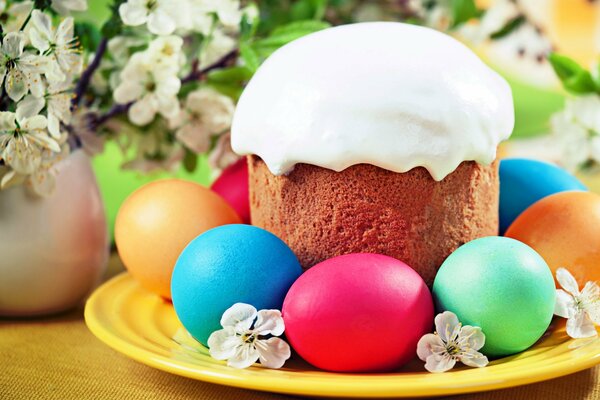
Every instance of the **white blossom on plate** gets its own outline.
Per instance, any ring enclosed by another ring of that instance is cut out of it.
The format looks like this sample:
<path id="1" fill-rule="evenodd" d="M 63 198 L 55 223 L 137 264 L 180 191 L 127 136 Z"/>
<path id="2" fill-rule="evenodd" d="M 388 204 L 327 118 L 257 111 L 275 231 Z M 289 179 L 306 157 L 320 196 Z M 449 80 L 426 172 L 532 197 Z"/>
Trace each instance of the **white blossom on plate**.
<path id="1" fill-rule="evenodd" d="M 57 12 L 62 15 L 68 15 L 72 11 L 81 12 L 86 11 L 88 7 L 87 0 L 52 0 L 51 4 L 51 8 Z"/>
<path id="2" fill-rule="evenodd" d="M 151 122 L 157 113 L 167 118 L 175 117 L 180 109 L 177 95 L 181 86 L 181 80 L 174 74 L 172 69 L 153 62 L 153 58 L 143 51 L 134 54 L 120 74 L 120 82 L 113 93 L 115 101 L 121 104 L 133 103 L 128 112 L 129 120 L 137 125 L 142 126 Z"/>
<path id="3" fill-rule="evenodd" d="M 119 14 L 124 24 L 132 26 L 139 26 L 145 24 L 150 32 L 157 35 L 168 35 L 173 33 L 179 26 L 186 25 L 181 21 L 189 18 L 189 11 L 187 8 L 187 0 L 129 0 L 119 6 Z"/>
<path id="4" fill-rule="evenodd" d="M 572 171 L 575 171 L 588 161 L 593 161 L 600 164 L 600 96 L 595 94 L 591 94 L 567 99 L 563 110 L 553 115 L 551 119 L 552 132 L 558 143 L 561 149 L 561 164 L 566 168 Z"/>
<path id="5" fill-rule="evenodd" d="M 437 315 L 435 319 L 435 324 L 436 332 L 424 335 L 418 343 L 417 354 L 421 360 L 426 362 L 425 367 L 429 372 L 444 372 L 453 368 L 458 360 L 467 366 L 478 367 L 483 367 L 487 365 L 488 361 L 487 357 L 478 351 L 484 346 L 485 340 L 485 336 L 479 327 L 475 327 L 467 325 L 463 326 L 459 321 L 456 315 L 449 310 Z"/>
<path id="6" fill-rule="evenodd" d="M 229 129 L 233 115 L 234 109 L 234 103 L 229 97 L 225 96 L 210 88 L 201 88 L 190 93 L 187 97 L 183 109 L 179 112 L 177 116 L 169 120 L 169 129 L 176 129 L 176 138 L 191 150 L 197 153 L 204 153 L 209 149 L 211 136 L 218 135 Z"/>
<path id="7" fill-rule="evenodd" d="M 14 101 L 18 101 L 30 91 L 37 96 L 41 96 L 43 92 L 43 83 L 40 74 L 45 65 L 44 60 L 40 57 L 24 51 L 26 40 L 25 35 L 20 32 L 10 32 L 4 38 L 0 52 L 0 86 L 4 81 L 4 86 L 9 97 Z"/>
<path id="8" fill-rule="evenodd" d="M 209 352 L 212 357 L 218 360 L 227 360 L 227 365 L 237 368 L 247 368 L 259 360 L 263 366 L 270 368 L 281 368 L 291 354 L 290 346 L 284 341 L 276 336 L 283 334 L 285 327 L 279 310 L 265 310 L 257 311 L 252 305 L 241 303 L 236 303 L 224 313 L 220 321 L 223 329 L 213 332 L 208 339 Z M 273 336 L 268 339 L 264 336 Z"/>
<path id="9" fill-rule="evenodd" d="M 27 114 L 23 113 L 18 109 L 16 114 L 11 112 L 0 112 L 0 158 L 18 174 L 27 175 L 34 173 L 41 163 L 41 154 L 44 148 L 57 152 L 61 151 L 60 147 L 57 141 L 48 135 L 47 130 L 47 121 L 44 116 Z"/>
<path id="10" fill-rule="evenodd" d="M 584 338 L 596 336 L 598 335 L 595 325 L 600 325 L 600 288 L 596 282 L 587 282 L 581 292 L 579 286 L 576 280 L 566 268 L 559 268 L 556 272 L 556 279 L 563 289 L 557 289 L 556 294 L 556 301 L 554 314 L 567 319 L 567 334 L 574 338 Z"/>
<path id="11" fill-rule="evenodd" d="M 67 17 L 61 22 L 56 30 L 53 29 L 51 17 L 37 10 L 34 10 L 31 17 L 32 27 L 29 31 L 29 37 L 33 46 L 48 60 L 45 69 L 44 73 L 49 82 L 54 83 L 60 83 L 67 80 L 68 75 L 73 75 L 81 71 L 82 67 L 82 57 L 77 38 L 74 35 L 74 21 L 72 17 Z"/>

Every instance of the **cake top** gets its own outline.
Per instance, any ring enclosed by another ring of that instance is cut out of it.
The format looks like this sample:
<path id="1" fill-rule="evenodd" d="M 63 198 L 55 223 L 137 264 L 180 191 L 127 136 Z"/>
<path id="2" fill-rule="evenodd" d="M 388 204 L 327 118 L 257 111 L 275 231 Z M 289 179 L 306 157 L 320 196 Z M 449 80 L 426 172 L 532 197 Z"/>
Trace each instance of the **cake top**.
<path id="1" fill-rule="evenodd" d="M 405 172 L 415 167 L 425 167 L 435 180 L 440 180 L 456 169 L 461 162 L 473 160 L 487 165 L 495 159 L 497 144 L 511 135 L 514 123 L 514 114 L 511 90 L 507 82 L 487 66 L 466 46 L 449 36 L 428 28 L 394 22 L 375 22 L 339 26 L 305 36 L 277 50 L 257 71 L 240 98 L 232 125 L 232 147 L 239 155 L 255 154 L 262 158 L 274 175 L 289 173 L 296 163 L 305 163 L 339 171 L 356 164 L 366 163 L 396 172 Z"/>

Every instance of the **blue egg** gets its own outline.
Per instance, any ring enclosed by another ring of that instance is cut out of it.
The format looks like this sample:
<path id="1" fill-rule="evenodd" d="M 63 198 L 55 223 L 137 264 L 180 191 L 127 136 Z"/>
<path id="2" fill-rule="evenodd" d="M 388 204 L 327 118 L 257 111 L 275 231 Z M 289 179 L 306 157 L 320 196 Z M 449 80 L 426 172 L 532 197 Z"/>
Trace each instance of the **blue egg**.
<path id="1" fill-rule="evenodd" d="M 235 303 L 239 302 L 251 304 L 258 309 L 281 309 L 283 302 L 288 290 L 302 272 L 298 259 L 289 247 L 280 238 L 265 230 L 250 225 L 234 224 L 221 226 L 207 231 L 191 241 L 178 258 L 173 272 L 171 284 L 173 306 L 180 321 L 192 336 L 205 345 L 211 333 L 221 328 L 220 320 L 224 312 Z"/>
<path id="2" fill-rule="evenodd" d="M 499 212 L 500 220 L 500 233 L 503 234 L 517 217 L 530 206 L 543 198 L 556 193 L 566 191 L 587 191 L 586 187 L 575 177 L 563 169 L 555 165 L 537 160 L 515 158 L 513 159 L 505 159 L 500 162 L 500 208 Z"/>

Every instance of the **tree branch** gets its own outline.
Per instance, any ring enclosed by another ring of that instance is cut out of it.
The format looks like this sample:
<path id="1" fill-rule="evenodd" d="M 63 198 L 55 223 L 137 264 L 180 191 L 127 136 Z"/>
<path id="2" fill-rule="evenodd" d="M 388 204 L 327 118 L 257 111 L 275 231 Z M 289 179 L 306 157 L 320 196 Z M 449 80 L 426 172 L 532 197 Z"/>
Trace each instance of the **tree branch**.
<path id="1" fill-rule="evenodd" d="M 71 110 L 77 108 L 89 86 L 92 76 L 99 66 L 102 58 L 107 49 L 108 39 L 103 38 L 99 45 L 96 53 L 93 60 L 82 74 L 80 79 L 74 91 L 74 96 L 71 103 Z"/>

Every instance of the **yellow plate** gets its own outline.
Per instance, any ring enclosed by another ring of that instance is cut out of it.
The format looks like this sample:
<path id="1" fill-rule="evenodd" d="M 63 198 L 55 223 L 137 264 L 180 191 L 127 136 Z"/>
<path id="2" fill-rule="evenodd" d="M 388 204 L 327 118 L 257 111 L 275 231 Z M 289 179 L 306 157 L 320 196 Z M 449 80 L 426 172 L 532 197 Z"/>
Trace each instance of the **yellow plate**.
<path id="1" fill-rule="evenodd" d="M 88 300 L 85 311 L 85 319 L 90 330 L 101 340 L 118 351 L 149 366 L 179 375 L 209 382 L 243 388 L 299 395 L 341 397 L 410 397 L 447 395 L 505 388 L 555 378 L 591 367 L 600 362 L 600 338 L 572 340 L 566 334 L 563 322 L 553 324 L 546 335 L 534 347 L 517 355 L 493 361 L 485 369 L 458 368 L 444 374 L 431 374 L 424 371 L 422 363 L 417 360 L 396 373 L 362 374 L 348 374 L 324 372 L 311 368 L 295 355 L 282 370 L 271 370 L 257 366 L 242 370 L 235 369 L 211 358 L 206 349 L 185 334 L 171 304 L 144 290 L 125 272 L 101 286 Z"/>

